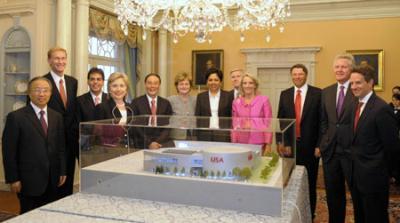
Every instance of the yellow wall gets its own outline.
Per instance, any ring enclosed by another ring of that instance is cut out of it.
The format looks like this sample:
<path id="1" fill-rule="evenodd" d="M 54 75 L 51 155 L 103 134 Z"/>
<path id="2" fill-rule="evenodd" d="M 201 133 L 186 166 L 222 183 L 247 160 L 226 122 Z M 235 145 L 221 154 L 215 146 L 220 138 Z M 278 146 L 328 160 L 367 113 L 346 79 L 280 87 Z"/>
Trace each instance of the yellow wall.
<path id="1" fill-rule="evenodd" d="M 231 84 L 228 77 L 228 71 L 236 67 L 245 67 L 245 57 L 240 53 L 240 49 L 249 48 L 311 47 L 316 46 L 321 47 L 321 51 L 317 55 L 316 74 L 315 85 L 322 88 L 327 86 L 335 81 L 332 71 L 332 61 L 336 54 L 349 50 L 384 49 L 384 91 L 377 93 L 387 101 L 391 99 L 391 88 L 396 85 L 400 85 L 400 18 L 387 18 L 382 19 L 343 20 L 333 21 L 305 22 L 290 22 L 285 25 L 285 30 L 282 34 L 275 28 L 271 33 L 272 38 L 270 43 L 265 43 L 265 31 L 251 31 L 245 32 L 246 40 L 242 43 L 239 39 L 239 33 L 227 30 L 221 33 L 213 33 L 212 44 L 205 43 L 201 44 L 196 43 L 192 34 L 180 39 L 177 44 L 172 44 L 172 75 L 182 71 L 191 72 L 191 50 L 220 49 L 224 49 L 224 89 L 231 89 Z M 169 94 L 175 94 L 175 88 L 171 86 L 172 92 Z"/>

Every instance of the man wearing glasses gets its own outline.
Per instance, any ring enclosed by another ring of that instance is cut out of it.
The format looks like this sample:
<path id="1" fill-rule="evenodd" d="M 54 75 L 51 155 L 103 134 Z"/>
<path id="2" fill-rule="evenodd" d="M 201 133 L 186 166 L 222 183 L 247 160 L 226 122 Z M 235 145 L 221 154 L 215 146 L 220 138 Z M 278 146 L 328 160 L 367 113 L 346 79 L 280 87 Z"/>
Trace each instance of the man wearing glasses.
<path id="1" fill-rule="evenodd" d="M 50 81 L 42 77 L 36 77 L 31 80 L 28 85 L 28 92 L 30 101 L 27 106 L 8 114 L 6 123 L 2 138 L 3 162 L 6 182 L 10 184 L 11 191 L 17 193 L 21 208 L 21 214 L 56 200 L 58 188 L 65 183 L 66 177 L 65 137 L 64 132 L 63 120 L 62 115 L 46 106 L 50 98 L 52 89 Z"/>

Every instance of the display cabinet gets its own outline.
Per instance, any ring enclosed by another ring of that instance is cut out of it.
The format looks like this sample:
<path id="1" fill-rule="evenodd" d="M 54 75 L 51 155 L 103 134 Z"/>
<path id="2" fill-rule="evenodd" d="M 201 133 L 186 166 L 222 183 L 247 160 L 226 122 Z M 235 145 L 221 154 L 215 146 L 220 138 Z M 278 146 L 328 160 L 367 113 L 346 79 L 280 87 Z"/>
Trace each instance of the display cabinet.
<path id="1" fill-rule="evenodd" d="M 1 91 L 1 111 L 2 123 L 1 129 L 3 129 L 6 115 L 10 112 L 18 109 L 26 105 L 27 98 L 28 82 L 30 78 L 31 64 L 31 41 L 26 29 L 18 25 L 15 25 L 4 34 L 1 44 L 1 52 L 2 56 L 1 67 L 1 76 L 0 80 L 2 88 Z"/>
<path id="2" fill-rule="evenodd" d="M 130 116 L 124 124 L 120 119 L 104 120 L 80 124 L 81 192 L 173 203 L 247 212 L 252 213 L 280 217 L 282 213 L 284 189 L 295 166 L 295 155 L 294 120 L 251 118 L 220 118 L 216 120 L 206 117 L 170 116 Z"/>

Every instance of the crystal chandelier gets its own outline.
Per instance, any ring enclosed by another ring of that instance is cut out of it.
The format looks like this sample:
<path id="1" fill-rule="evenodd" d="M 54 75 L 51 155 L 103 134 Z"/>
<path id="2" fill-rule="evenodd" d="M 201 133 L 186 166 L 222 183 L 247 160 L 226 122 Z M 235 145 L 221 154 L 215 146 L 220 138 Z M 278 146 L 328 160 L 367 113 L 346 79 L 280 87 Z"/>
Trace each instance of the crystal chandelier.
<path id="1" fill-rule="evenodd" d="M 244 41 L 244 31 L 251 28 L 267 30 L 266 41 L 269 42 L 271 38 L 269 32 L 271 28 L 278 26 L 280 31 L 283 32 L 283 25 L 284 19 L 290 15 L 290 9 L 289 0 L 115 0 L 115 12 L 117 15 L 125 34 L 127 35 L 129 23 L 135 24 L 143 28 L 143 39 L 146 39 L 146 30 L 153 31 L 163 28 L 172 33 L 173 42 L 177 43 L 179 37 L 186 35 L 189 32 L 195 32 L 195 37 L 197 42 L 202 43 L 207 41 L 211 44 L 211 36 L 213 32 L 221 31 L 226 27 L 230 27 L 232 30 L 241 32 L 239 40 Z"/>

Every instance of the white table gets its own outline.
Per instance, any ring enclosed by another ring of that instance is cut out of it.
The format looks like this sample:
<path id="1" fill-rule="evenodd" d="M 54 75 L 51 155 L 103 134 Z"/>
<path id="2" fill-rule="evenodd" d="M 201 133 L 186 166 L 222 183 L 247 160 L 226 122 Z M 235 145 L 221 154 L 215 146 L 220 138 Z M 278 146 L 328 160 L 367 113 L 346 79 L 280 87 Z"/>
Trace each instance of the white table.
<path id="1" fill-rule="evenodd" d="M 30 222 L 51 223 L 56 222 L 60 223 L 69 222 L 74 223 L 78 222 L 83 223 L 90 222 L 108 222 L 113 223 L 117 222 L 154 223 L 167 223 L 171 222 L 178 223 L 197 222 L 202 223 L 225 222 L 230 223 L 236 222 L 240 223 L 249 222 L 255 223 L 259 222 L 278 223 L 286 222 L 299 223 L 303 222 L 308 223 L 312 221 L 310 211 L 308 187 L 307 174 L 304 167 L 297 166 L 294 170 L 284 193 L 283 206 L 283 214 L 281 218 L 263 215 L 259 215 L 242 212 L 209 208 L 168 203 L 108 196 L 94 194 L 78 193 L 42 207 L 9 220 L 8 222 Z"/>

